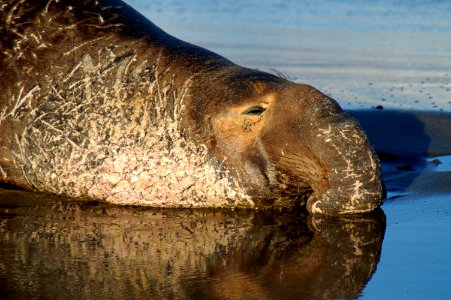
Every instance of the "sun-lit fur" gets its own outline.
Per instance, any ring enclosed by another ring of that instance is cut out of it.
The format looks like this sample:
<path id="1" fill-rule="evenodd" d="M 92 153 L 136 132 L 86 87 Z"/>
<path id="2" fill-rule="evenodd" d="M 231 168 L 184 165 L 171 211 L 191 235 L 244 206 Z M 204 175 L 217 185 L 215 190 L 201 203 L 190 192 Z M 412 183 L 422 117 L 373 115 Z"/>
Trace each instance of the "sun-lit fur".
<path id="1" fill-rule="evenodd" d="M 383 202 L 384 193 L 378 160 L 365 135 L 357 123 L 346 115 L 335 101 L 308 85 L 293 83 L 282 77 L 242 67 L 214 53 L 170 36 L 120 0 L 102 0 L 20 1 L 6 0 L 0 3 L 0 183 L 14 184 L 23 188 L 69 196 L 105 200 L 114 203 L 169 207 L 242 207 L 307 205 L 311 213 L 336 214 L 371 211 Z"/>

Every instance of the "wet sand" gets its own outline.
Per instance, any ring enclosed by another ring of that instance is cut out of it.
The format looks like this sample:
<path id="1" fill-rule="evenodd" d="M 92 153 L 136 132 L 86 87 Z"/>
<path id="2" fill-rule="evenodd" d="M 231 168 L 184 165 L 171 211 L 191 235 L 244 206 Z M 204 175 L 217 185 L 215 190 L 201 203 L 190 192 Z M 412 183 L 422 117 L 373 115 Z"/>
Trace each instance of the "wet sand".
<path id="1" fill-rule="evenodd" d="M 246 0 L 234 3 L 222 3 L 218 1 L 196 0 L 189 3 L 178 1 L 154 1 L 150 4 L 144 0 L 127 0 L 130 4 L 163 29 L 181 39 L 210 49 L 241 65 L 268 71 L 276 69 L 295 81 L 308 83 L 329 94 L 347 109 L 367 109 L 380 105 L 390 109 L 451 111 L 451 42 L 448 35 L 451 30 L 451 1 L 369 1 L 348 0 L 342 1 L 324 0 L 311 2 L 305 1 Z"/>
<path id="2" fill-rule="evenodd" d="M 388 111 L 378 110 L 364 111 L 355 110 L 347 112 L 358 119 L 364 129 L 382 161 L 384 181 L 387 187 L 389 199 L 403 193 L 407 193 L 427 195 L 432 193 L 451 196 L 451 166 L 450 162 L 451 154 L 451 113 L 418 111 Z"/>
<path id="3" fill-rule="evenodd" d="M 362 293 L 362 299 L 398 299 L 404 297 L 410 299 L 444 299 L 451 295 L 451 289 L 448 284 L 451 280 L 451 275 L 448 271 L 451 267 L 450 247 L 451 243 L 451 114 L 420 111 L 373 111 L 351 111 L 350 113 L 359 119 L 368 134 L 382 161 L 383 176 L 387 191 L 387 200 L 382 207 L 387 217 L 387 228 L 382 250 L 382 256 L 377 271 Z"/>

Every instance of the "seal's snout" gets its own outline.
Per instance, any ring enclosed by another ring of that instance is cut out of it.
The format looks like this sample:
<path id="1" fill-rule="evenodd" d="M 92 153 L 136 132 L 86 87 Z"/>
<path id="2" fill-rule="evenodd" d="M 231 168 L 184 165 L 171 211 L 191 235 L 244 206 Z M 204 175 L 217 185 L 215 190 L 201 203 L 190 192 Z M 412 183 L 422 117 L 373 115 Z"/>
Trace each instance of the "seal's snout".
<path id="1" fill-rule="evenodd" d="M 341 214 L 359 213 L 371 211 L 381 205 L 385 197 L 385 190 L 382 182 L 379 161 L 365 134 L 357 123 L 348 116 L 345 120 L 318 128 L 317 133 L 317 141 L 314 145 L 313 150 L 326 171 L 322 184 L 316 184 L 317 188 L 307 201 L 307 207 L 310 212 L 332 215 Z"/>
<path id="2" fill-rule="evenodd" d="M 380 165 L 376 154 L 363 131 L 354 119 L 346 115 L 335 101 L 308 85 L 296 85 L 288 88 L 279 98 L 279 105 L 273 116 L 275 126 L 272 132 L 268 134 L 267 144 L 273 144 L 272 148 L 274 153 L 278 171 L 285 175 L 278 178 L 289 178 L 289 184 L 282 180 L 283 184 L 291 191 L 297 191 L 306 193 L 307 201 L 307 208 L 311 213 L 331 215 L 358 213 L 371 211 L 381 205 L 385 197 L 385 192 L 381 177 Z M 280 133 L 276 138 L 274 132 Z M 277 144 L 278 149 L 273 146 Z"/>

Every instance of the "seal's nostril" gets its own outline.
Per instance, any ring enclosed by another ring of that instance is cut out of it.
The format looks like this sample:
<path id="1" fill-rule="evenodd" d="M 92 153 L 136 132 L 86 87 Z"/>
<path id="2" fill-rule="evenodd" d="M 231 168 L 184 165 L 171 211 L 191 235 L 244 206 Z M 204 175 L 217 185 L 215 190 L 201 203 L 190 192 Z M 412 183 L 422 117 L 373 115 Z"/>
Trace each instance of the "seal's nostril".
<path id="1" fill-rule="evenodd" d="M 245 110 L 242 114 L 247 115 L 256 116 L 261 115 L 265 110 L 266 112 L 266 108 L 265 108 L 261 106 L 253 106 Z"/>

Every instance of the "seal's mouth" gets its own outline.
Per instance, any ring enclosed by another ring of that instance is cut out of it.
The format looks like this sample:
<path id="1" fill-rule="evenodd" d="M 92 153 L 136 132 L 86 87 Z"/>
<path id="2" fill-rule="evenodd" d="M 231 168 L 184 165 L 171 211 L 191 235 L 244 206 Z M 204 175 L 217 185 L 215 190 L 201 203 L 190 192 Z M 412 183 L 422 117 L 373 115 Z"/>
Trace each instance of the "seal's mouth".
<path id="1" fill-rule="evenodd" d="M 275 207 L 292 208 L 305 206 L 310 196 L 314 194 L 314 190 L 312 186 L 308 181 L 305 176 L 297 176 L 291 175 L 285 172 L 277 171 L 275 176 L 276 182 L 271 183 L 270 192 L 267 194 L 251 197 L 257 207 Z"/>
<path id="2" fill-rule="evenodd" d="M 302 177 L 291 176 L 286 174 L 281 174 L 277 176 L 279 184 L 278 189 L 281 196 L 286 197 L 292 197 L 307 196 L 307 199 L 314 191 L 312 185 L 308 182 Z"/>
<path id="3" fill-rule="evenodd" d="M 315 156 L 301 156 L 293 153 L 287 154 L 286 153 L 282 156 L 277 156 L 277 164 L 275 177 L 277 182 L 277 190 L 281 197 L 290 197 L 294 199 L 302 198 L 303 199 L 308 199 L 313 194 L 319 191 L 323 188 L 321 183 L 323 183 L 327 174 Z"/>
<path id="4" fill-rule="evenodd" d="M 256 207 L 263 208 L 282 208 L 293 209 L 297 208 L 306 207 L 307 201 L 311 194 L 289 195 L 282 194 L 277 197 L 253 197 L 252 199 Z"/>

